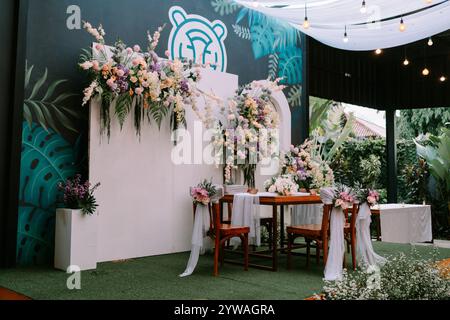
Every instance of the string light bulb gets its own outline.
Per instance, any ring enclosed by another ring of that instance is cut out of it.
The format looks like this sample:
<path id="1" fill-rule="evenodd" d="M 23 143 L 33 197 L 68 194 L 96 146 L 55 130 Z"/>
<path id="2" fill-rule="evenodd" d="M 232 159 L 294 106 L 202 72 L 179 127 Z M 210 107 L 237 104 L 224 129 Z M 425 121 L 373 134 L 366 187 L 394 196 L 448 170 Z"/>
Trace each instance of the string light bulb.
<path id="1" fill-rule="evenodd" d="M 406 26 L 404 22 L 403 18 L 401 18 L 400 23 L 399 29 L 402 33 L 403 32 L 406 30 Z"/>
<path id="2" fill-rule="evenodd" d="M 444 82 L 448 79 L 443 75 L 444 76 L 441 76 L 439 80 L 441 81 L 439 82 Z"/>
<path id="3" fill-rule="evenodd" d="M 362 5 L 360 9 L 360 12 L 363 14 L 367 12 L 366 4 L 365 0 L 363 0 L 362 3 Z"/>
<path id="4" fill-rule="evenodd" d="M 425 67 L 422 71 L 422 75 L 424 76 L 428 76 L 430 73 L 429 69 Z"/>
<path id="5" fill-rule="evenodd" d="M 344 43 L 348 43 L 349 39 L 347 33 L 347 28 L 345 25 L 345 30 L 343 40 Z"/>
<path id="6" fill-rule="evenodd" d="M 305 16 L 303 24 L 303 28 L 306 29 L 307 29 L 311 26 L 310 25 L 307 15 L 307 3 L 305 0 Z"/>
<path id="7" fill-rule="evenodd" d="M 411 63 L 409 61 L 405 56 L 404 62 L 403 60 L 403 65 L 406 66 L 407 66 Z"/>
<path id="8" fill-rule="evenodd" d="M 431 37 L 428 39 L 427 45 L 428 43 L 428 46 L 433 46 L 434 43 Z"/>
<path id="9" fill-rule="evenodd" d="M 376 49 L 375 52 L 376 55 L 380 55 L 382 53 L 382 49 Z"/>

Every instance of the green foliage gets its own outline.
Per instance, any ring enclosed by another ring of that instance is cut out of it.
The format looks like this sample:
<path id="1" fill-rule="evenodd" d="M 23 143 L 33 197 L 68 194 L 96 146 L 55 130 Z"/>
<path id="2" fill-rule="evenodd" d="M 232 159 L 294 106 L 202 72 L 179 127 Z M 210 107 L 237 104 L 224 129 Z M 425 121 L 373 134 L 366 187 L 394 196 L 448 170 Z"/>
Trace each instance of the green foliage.
<path id="1" fill-rule="evenodd" d="M 419 156 L 425 159 L 429 167 L 431 173 L 442 186 L 441 191 L 443 198 L 450 202 L 450 122 L 445 127 L 441 128 L 442 134 L 438 136 L 431 135 L 420 142 L 419 140 L 415 140 L 417 148 L 417 152 Z"/>
<path id="2" fill-rule="evenodd" d="M 416 163 L 407 164 L 401 172 L 402 174 L 401 178 L 405 183 L 408 187 L 405 191 L 406 191 L 406 198 L 408 202 L 415 203 L 421 203 L 426 200 L 428 191 L 427 184 L 429 175 L 427 163 L 423 159 L 419 159 Z"/>
<path id="3" fill-rule="evenodd" d="M 77 94 L 65 93 L 55 95 L 55 91 L 59 88 L 60 85 L 67 81 L 65 79 L 55 81 L 48 85 L 47 90 L 44 91 L 43 88 L 47 82 L 48 72 L 46 68 L 43 75 L 31 86 L 30 81 L 34 66 L 29 67 L 26 63 L 25 82 L 25 91 L 31 93 L 24 99 L 23 110 L 24 108 L 23 115 L 30 128 L 32 125 L 33 121 L 37 121 L 48 133 L 50 128 L 60 134 L 59 128 L 63 127 L 77 133 L 75 122 L 70 118 L 79 118 L 79 114 L 66 105 L 68 98 L 75 96 Z"/>
<path id="4" fill-rule="evenodd" d="M 379 178 L 381 174 L 381 162 L 379 156 L 371 154 L 366 159 L 361 159 L 360 166 L 360 170 L 362 174 L 361 180 L 363 187 L 375 188 L 375 185 Z"/>
<path id="5" fill-rule="evenodd" d="M 450 121 L 450 108 L 430 108 L 428 109 L 424 109 L 404 110 L 400 111 L 400 116 L 397 123 L 400 138 L 405 139 L 411 139 L 415 138 L 421 134 L 429 133 L 431 134 L 438 135 L 441 127 L 443 127 L 445 123 Z"/>
<path id="6" fill-rule="evenodd" d="M 310 107 L 310 132 L 312 132 L 318 128 L 319 128 L 323 121 L 327 119 L 329 110 L 335 103 L 331 100 L 321 99 L 323 98 L 309 97 Z"/>
<path id="7" fill-rule="evenodd" d="M 268 60 L 269 58 L 268 67 L 268 75 L 269 79 L 273 81 L 277 76 L 278 64 L 279 57 L 278 59 L 278 54 L 274 53 L 275 54 L 270 54 Z"/>
<path id="8" fill-rule="evenodd" d="M 123 127 L 123 125 L 127 117 L 131 110 L 133 99 L 128 92 L 127 92 L 118 96 L 116 100 L 115 109 L 115 115 L 116 115 L 120 125 L 121 130 Z"/>
<path id="9" fill-rule="evenodd" d="M 292 85 L 302 82 L 303 62 L 302 57 L 302 49 L 298 47 L 290 47 L 281 51 L 278 55 L 279 58 L 278 63 L 278 77 L 283 79 L 280 83 Z"/>

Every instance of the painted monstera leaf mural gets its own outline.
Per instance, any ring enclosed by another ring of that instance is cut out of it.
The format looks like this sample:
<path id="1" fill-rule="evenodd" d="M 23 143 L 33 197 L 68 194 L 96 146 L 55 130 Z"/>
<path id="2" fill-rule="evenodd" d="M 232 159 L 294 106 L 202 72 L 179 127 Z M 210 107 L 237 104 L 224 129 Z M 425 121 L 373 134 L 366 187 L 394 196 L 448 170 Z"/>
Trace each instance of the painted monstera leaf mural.
<path id="1" fill-rule="evenodd" d="M 232 14 L 239 8 L 236 19 L 236 23 L 232 25 L 234 31 L 237 36 L 251 42 L 254 58 L 259 59 L 264 57 L 268 57 L 268 77 L 272 80 L 276 78 L 282 78 L 281 83 L 291 86 L 286 91 L 288 101 L 291 107 L 297 106 L 301 105 L 302 82 L 303 80 L 303 52 L 301 46 L 301 41 L 302 37 L 299 31 L 288 23 L 272 17 L 264 15 L 260 12 L 244 7 L 236 7 L 236 3 L 231 0 L 214 0 L 210 2 L 215 11 L 222 15 Z"/>
<path id="2" fill-rule="evenodd" d="M 66 80 L 58 80 L 47 84 L 48 76 L 47 70 L 32 83 L 31 79 L 34 67 L 26 65 L 25 88 L 27 93 L 24 103 L 24 119 L 22 135 L 22 148 L 18 222 L 17 262 L 22 265 L 35 264 L 45 264 L 51 262 L 53 258 L 55 213 L 59 193 L 57 186 L 59 182 L 72 176 L 76 173 L 75 157 L 73 147 L 61 136 L 61 129 L 77 132 L 75 121 L 79 117 L 78 113 L 73 111 L 67 104 L 70 97 L 75 95 L 70 93 L 57 93 L 57 91 Z"/>
<path id="3" fill-rule="evenodd" d="M 71 146 L 59 135 L 51 129 L 47 131 L 37 124 L 32 124 L 31 129 L 25 121 L 23 125 L 22 144 L 21 176 L 20 181 L 18 241 L 17 256 L 19 264 L 37 264 L 51 261 L 51 256 L 53 252 L 54 227 L 55 209 L 58 196 L 58 183 L 75 174 L 74 159 L 74 153 Z"/>

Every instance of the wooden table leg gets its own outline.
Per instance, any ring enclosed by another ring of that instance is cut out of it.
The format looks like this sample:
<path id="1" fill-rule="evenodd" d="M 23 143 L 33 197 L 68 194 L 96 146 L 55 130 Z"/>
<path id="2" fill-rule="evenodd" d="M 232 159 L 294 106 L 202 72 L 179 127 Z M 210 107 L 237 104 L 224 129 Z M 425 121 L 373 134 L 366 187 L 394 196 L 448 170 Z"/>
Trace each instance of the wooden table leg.
<path id="1" fill-rule="evenodd" d="M 278 252 L 277 248 L 278 248 L 277 244 L 278 234 L 278 227 L 277 206 L 273 204 L 272 216 L 273 214 L 273 219 L 272 232 L 273 236 L 272 243 L 272 269 L 273 271 L 277 271 L 278 261 Z"/>

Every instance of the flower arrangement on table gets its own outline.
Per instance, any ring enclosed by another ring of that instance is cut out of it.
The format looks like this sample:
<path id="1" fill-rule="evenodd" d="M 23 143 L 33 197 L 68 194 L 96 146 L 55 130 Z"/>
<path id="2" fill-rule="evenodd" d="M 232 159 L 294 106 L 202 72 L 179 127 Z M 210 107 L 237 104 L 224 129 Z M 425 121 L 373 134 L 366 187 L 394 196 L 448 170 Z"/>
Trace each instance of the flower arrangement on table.
<path id="1" fill-rule="evenodd" d="M 277 143 L 277 130 L 279 123 L 279 119 L 278 114 L 271 100 L 271 96 L 273 92 L 282 90 L 284 87 L 278 84 L 280 78 L 273 81 L 254 81 L 239 88 L 236 92 L 235 96 L 229 101 L 226 116 L 227 122 L 224 127 L 225 131 L 224 143 L 226 152 L 225 161 L 225 182 L 229 183 L 231 179 L 231 170 L 234 168 L 242 169 L 244 176 L 244 182 L 251 189 L 255 189 L 255 175 L 256 167 L 259 161 L 264 158 L 272 157 L 278 153 L 274 150 Z"/>
<path id="2" fill-rule="evenodd" d="M 70 209 L 80 210 L 81 209 L 84 214 L 92 215 L 96 210 L 98 206 L 95 198 L 93 194 L 96 189 L 101 185 L 98 183 L 93 186 L 91 184 L 88 180 L 82 182 L 81 175 L 77 174 L 74 178 L 68 179 L 64 182 L 59 182 L 58 187 L 64 194 L 63 200 L 66 207 Z"/>
<path id="3" fill-rule="evenodd" d="M 299 191 L 298 185 L 295 180 L 293 176 L 289 174 L 279 176 L 266 180 L 264 184 L 266 191 L 279 194 L 279 195 L 288 196 Z"/>
<path id="4" fill-rule="evenodd" d="M 211 180 L 209 181 L 205 179 L 196 186 L 191 189 L 191 196 L 194 204 L 207 205 L 211 202 L 211 198 L 215 195 L 216 195 L 217 191 L 216 187 L 213 185 Z"/>
<path id="5" fill-rule="evenodd" d="M 109 136 L 111 119 L 110 106 L 115 101 L 115 112 L 121 127 L 130 113 L 134 113 L 134 124 L 137 134 L 140 135 L 142 123 L 145 117 L 150 122 L 152 118 L 160 128 L 162 120 L 170 114 L 172 132 L 185 126 L 185 105 L 194 105 L 197 94 L 196 85 L 200 78 L 200 65 L 195 64 L 191 61 L 177 59 L 169 60 L 160 58 L 155 52 L 163 27 L 160 27 L 152 36 L 148 31 L 148 46 L 146 52 L 142 51 L 139 45 L 128 47 L 119 39 L 110 51 L 105 45 L 105 32 L 101 25 L 95 29 L 89 22 L 84 22 L 84 29 L 96 39 L 92 56 L 86 49 L 79 67 L 88 72 L 91 78 L 91 83 L 84 91 L 83 106 L 97 96 L 101 99 L 101 131 Z"/>
<path id="6" fill-rule="evenodd" d="M 313 189 L 319 189 L 323 187 L 332 186 L 334 183 L 334 174 L 328 163 L 319 158 L 315 158 L 311 156 L 312 142 L 307 140 L 305 143 L 300 146 L 295 146 L 291 145 L 290 150 L 282 156 L 281 170 L 281 174 L 292 174 L 300 189 L 310 190 Z"/>

